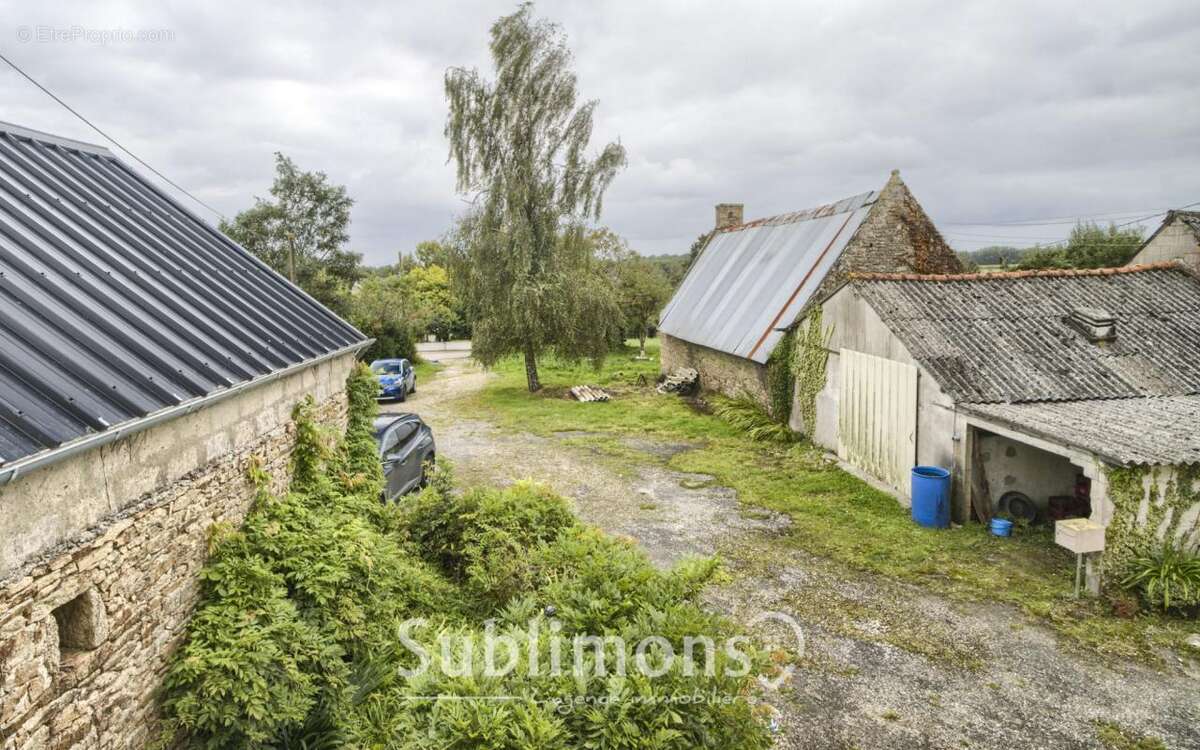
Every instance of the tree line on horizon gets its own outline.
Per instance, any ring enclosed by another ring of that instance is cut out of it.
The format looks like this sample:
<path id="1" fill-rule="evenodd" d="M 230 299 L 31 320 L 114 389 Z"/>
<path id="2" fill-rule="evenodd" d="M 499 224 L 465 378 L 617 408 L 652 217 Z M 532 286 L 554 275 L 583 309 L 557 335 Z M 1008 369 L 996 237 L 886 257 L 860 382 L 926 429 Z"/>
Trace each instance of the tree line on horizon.
<path id="1" fill-rule="evenodd" d="M 1106 228 L 1091 222 L 1079 222 L 1073 229 L 1068 239 L 1061 243 L 1023 247 L 1004 245 L 994 245 L 970 251 L 959 251 L 958 255 L 965 268 L 971 271 L 986 270 L 1020 270 L 1087 269 L 1119 267 L 1129 263 L 1141 247 L 1144 233 L 1137 227 L 1122 228 L 1110 223 Z"/>

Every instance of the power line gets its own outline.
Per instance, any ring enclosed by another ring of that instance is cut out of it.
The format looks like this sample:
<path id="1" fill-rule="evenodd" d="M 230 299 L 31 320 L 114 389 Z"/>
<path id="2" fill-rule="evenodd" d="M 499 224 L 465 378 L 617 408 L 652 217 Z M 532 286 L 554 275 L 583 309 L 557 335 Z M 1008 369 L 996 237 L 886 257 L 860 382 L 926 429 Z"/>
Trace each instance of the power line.
<path id="1" fill-rule="evenodd" d="M 136 161 L 161 179 L 222 219 L 227 218 L 222 213 L 200 199 L 160 172 L 109 135 L 28 74 L 5 55 L 0 52 L 0 59 L 40 90 L 96 132 L 109 141 Z"/>
<path id="2" fill-rule="evenodd" d="M 963 242 L 976 242 L 1002 240 L 1015 240 L 1034 241 L 1040 248 L 1053 247 L 1070 241 L 1070 238 L 1065 238 L 1046 243 L 1038 242 L 1036 240 L 1052 238 L 1033 236 L 998 235 L 974 234 L 952 231 L 948 231 L 943 234 L 954 237 Z M 1155 213 L 1139 217 L 1125 222 L 1111 224 L 1114 229 L 1144 222 L 1164 215 L 1170 210 L 1183 210 L 1200 205 L 1200 200 L 1180 207 L 1176 209 L 1164 209 Z M 1125 243 L 1119 240 L 1105 240 L 1088 241 L 1088 245 L 1102 245 L 1107 244 L 1120 245 Z"/>
<path id="3" fill-rule="evenodd" d="M 983 227 L 994 226 L 1016 227 L 1027 226 L 1053 226 L 1076 223 L 1084 219 L 1110 218 L 1114 220 L 1142 214 L 1147 211 L 1156 209 L 1144 209 L 1131 211 L 1088 214 L 1066 217 L 1062 217 L 1031 219 L 1022 219 L 1003 221 L 957 222 L 941 222 L 942 225 L 949 226 Z M 1159 213 L 1167 209 L 1158 209 Z"/>
<path id="4" fill-rule="evenodd" d="M 1067 217 L 1060 217 L 1021 219 L 1002 221 L 958 222 L 938 222 L 942 226 L 989 227 L 994 226 L 998 227 L 1003 226 L 1017 227 L 1022 226 L 1054 226 L 1064 224 L 1078 223 L 1082 219 L 1108 218 L 1115 220 L 1133 216 L 1139 216 L 1151 211 L 1151 217 L 1161 215 L 1169 210 L 1181 210 L 1200 205 L 1200 201 L 1193 203 L 1173 209 L 1168 208 L 1136 210 L 1090 214 L 1085 214 Z M 1133 219 L 1132 224 L 1145 219 Z"/>

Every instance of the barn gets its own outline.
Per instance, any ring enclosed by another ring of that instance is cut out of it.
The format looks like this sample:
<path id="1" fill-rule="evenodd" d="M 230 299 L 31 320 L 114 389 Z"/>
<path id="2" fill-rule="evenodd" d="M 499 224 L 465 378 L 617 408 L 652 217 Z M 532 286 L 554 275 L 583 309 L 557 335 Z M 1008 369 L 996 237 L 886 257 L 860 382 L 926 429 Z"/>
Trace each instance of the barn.
<path id="1" fill-rule="evenodd" d="M 809 209 L 744 223 L 741 204 L 717 205 L 717 222 L 698 257 L 659 319 L 664 373 L 683 368 L 696 368 L 703 390 L 750 397 L 768 406 L 768 363 L 787 330 L 810 308 L 843 286 L 852 272 L 900 272 L 945 273 L 962 270 L 958 260 L 895 170 L 882 188 Z"/>

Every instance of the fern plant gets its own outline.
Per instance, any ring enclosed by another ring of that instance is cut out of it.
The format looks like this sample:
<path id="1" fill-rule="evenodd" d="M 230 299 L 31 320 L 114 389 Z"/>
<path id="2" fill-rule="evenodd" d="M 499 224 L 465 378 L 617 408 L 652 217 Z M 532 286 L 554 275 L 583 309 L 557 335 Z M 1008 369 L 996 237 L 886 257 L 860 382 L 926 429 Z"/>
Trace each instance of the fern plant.
<path id="1" fill-rule="evenodd" d="M 795 436 L 788 426 L 773 419 L 750 397 L 742 396 L 735 398 L 713 397 L 712 402 L 713 412 L 719 417 L 755 440 L 787 443 L 795 441 Z"/>
<path id="2" fill-rule="evenodd" d="M 1129 562 L 1126 577 L 1121 581 L 1124 588 L 1138 590 L 1148 603 L 1163 610 L 1200 605 L 1200 557 L 1183 551 L 1171 544 L 1164 544 L 1148 554 L 1134 558 Z"/>

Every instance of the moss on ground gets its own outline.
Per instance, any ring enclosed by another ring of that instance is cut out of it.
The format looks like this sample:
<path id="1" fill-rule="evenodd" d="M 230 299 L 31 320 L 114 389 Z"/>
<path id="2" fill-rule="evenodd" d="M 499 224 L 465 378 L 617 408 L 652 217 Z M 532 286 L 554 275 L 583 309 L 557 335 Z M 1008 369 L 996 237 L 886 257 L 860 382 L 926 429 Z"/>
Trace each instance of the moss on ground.
<path id="1" fill-rule="evenodd" d="M 1097 723 L 1097 737 L 1108 750 L 1166 750 L 1166 744 L 1159 738 L 1138 733 L 1115 722 L 1102 721 Z"/>
<path id="2" fill-rule="evenodd" d="M 917 527 L 893 497 L 840 470 L 807 444 L 783 445 L 755 441 L 683 398 L 655 394 L 653 387 L 658 374 L 658 341 L 647 341 L 648 360 L 635 360 L 631 345 L 611 356 L 601 370 L 546 358 L 539 363 L 545 390 L 533 396 L 526 391 L 523 368 L 517 360 L 500 363 L 495 369 L 497 376 L 480 392 L 464 397 L 455 406 L 462 413 L 485 418 L 502 428 L 546 435 L 567 431 L 585 434 L 567 441 L 590 448 L 625 471 L 640 464 L 656 463 L 680 472 L 712 476 L 717 484 L 734 489 L 743 505 L 789 515 L 792 525 L 774 540 L 861 570 L 916 584 L 935 593 L 963 600 L 992 601 L 1014 605 L 1090 651 L 1113 657 L 1135 657 L 1157 662 L 1160 647 L 1180 648 L 1195 624 L 1157 614 L 1119 619 L 1103 601 L 1073 599 L 1074 557 L 1054 544 L 1049 529 L 1031 528 L 1007 540 L 993 537 L 978 523 L 942 531 Z M 623 439 L 631 437 L 696 444 L 664 460 L 630 447 Z M 615 397 L 608 403 L 584 404 L 563 398 L 567 388 L 582 382 L 607 388 Z"/>

